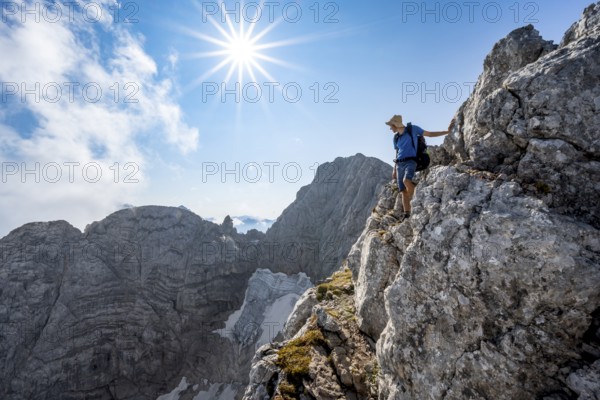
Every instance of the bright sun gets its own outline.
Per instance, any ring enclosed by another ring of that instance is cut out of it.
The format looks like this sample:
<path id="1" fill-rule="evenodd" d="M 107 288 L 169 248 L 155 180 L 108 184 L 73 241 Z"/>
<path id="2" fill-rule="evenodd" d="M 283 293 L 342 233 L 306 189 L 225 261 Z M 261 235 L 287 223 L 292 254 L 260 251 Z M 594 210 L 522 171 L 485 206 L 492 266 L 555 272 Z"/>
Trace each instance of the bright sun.
<path id="1" fill-rule="evenodd" d="M 245 64 L 253 62 L 256 54 L 256 50 L 254 46 L 251 41 L 245 38 L 237 38 L 229 44 L 228 48 L 230 55 L 236 63 L 241 64 Z"/>
<path id="2" fill-rule="evenodd" d="M 235 24 L 228 18 L 226 18 L 226 28 L 211 18 L 209 20 L 220 33 L 220 37 L 214 37 L 189 29 L 184 29 L 185 33 L 206 42 L 216 45 L 217 50 L 192 54 L 190 58 L 218 57 L 223 60 L 194 81 L 191 86 L 196 86 L 226 67 L 228 71 L 225 78 L 225 82 L 229 82 L 235 74 L 238 82 L 242 84 L 247 76 L 252 81 L 256 82 L 258 72 L 271 81 L 275 80 L 260 63 L 268 62 L 290 67 L 290 65 L 278 59 L 265 55 L 262 51 L 266 49 L 293 44 L 293 40 L 282 41 L 259 44 L 260 40 L 264 38 L 266 34 L 278 24 L 277 22 L 271 24 L 260 32 L 255 33 L 256 23 L 246 23 L 242 20 Z"/>

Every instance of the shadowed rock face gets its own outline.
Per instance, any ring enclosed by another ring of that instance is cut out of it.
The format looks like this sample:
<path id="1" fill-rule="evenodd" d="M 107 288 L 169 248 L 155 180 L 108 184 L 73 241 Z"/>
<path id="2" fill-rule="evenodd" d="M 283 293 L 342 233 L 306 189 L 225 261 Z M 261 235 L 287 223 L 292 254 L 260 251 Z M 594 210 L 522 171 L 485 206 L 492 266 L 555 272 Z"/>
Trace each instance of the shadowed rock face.
<path id="1" fill-rule="evenodd" d="M 243 235 L 236 232 L 229 217 L 220 225 L 209 222 L 182 208 L 140 207 L 120 211 L 88 226 L 84 234 L 64 221 L 29 224 L 15 230 L 0 240 L 0 399 L 153 399 L 175 390 L 182 398 L 223 396 L 223 400 L 244 386 L 256 345 L 276 335 L 297 298 L 310 284 L 311 273 L 318 276 L 321 258 L 309 259 L 302 265 L 309 276 L 298 274 L 303 269 L 274 264 L 275 257 L 283 258 L 279 244 L 291 242 L 292 238 L 271 233 L 267 244 L 264 234 L 256 231 Z M 357 161 L 338 159 L 335 169 L 336 177 L 347 184 L 346 190 L 372 190 L 391 173 L 390 167 L 378 160 L 356 155 Z M 350 219 L 358 219 L 356 210 L 366 210 L 375 197 L 361 192 L 360 201 L 351 201 L 348 192 L 345 207 L 329 214 L 328 225 L 342 227 L 335 240 L 352 243 L 361 231 L 344 228 Z M 340 203 L 338 197 L 318 197 L 311 184 L 301 190 L 327 211 Z M 307 230 L 318 231 L 323 221 L 315 218 L 304 222 Z M 263 269 L 268 264 L 287 274 L 275 274 Z M 371 169 L 381 173 L 375 180 Z M 357 225 L 363 225 L 367 211 Z"/>
<path id="2" fill-rule="evenodd" d="M 499 42 L 485 60 L 484 69 L 474 92 L 457 114 L 457 128 L 434 153 L 434 165 L 420 179 L 409 220 L 398 221 L 397 188 L 386 185 L 361 235 L 349 253 L 347 265 L 352 271 L 356 323 L 364 335 L 373 339 L 379 368 L 377 390 L 379 399 L 400 400 L 425 399 L 505 399 L 584 400 L 600 398 L 600 242 L 598 196 L 600 185 L 600 112 L 600 2 L 586 9 L 584 17 L 569 30 L 559 48 L 542 39 L 532 27 L 518 29 Z M 331 332 L 331 328 L 319 318 L 320 305 L 313 289 L 305 294 L 288 320 L 287 339 L 295 334 L 295 340 L 263 347 L 255 356 L 245 399 L 260 398 L 253 393 L 280 394 L 290 390 L 278 356 L 310 329 Z M 332 398 L 371 398 L 367 395 L 356 397 L 351 381 L 343 382 L 341 372 L 321 387 L 336 389 Z M 320 360 L 316 354 L 300 385 L 312 395 L 300 398 L 319 398 L 313 389 L 320 378 L 313 373 Z M 345 371 L 358 360 L 350 358 L 334 364 L 336 371 Z M 342 316 L 345 308 L 328 303 L 327 315 Z"/>
<path id="3" fill-rule="evenodd" d="M 244 352 L 234 353 L 234 344 L 212 332 L 226 320 L 229 312 L 241 304 L 248 279 L 256 266 L 242 260 L 227 259 L 207 252 L 207 248 L 223 249 L 247 244 L 243 235 L 225 236 L 220 227 L 181 209 L 154 207 L 141 207 L 118 212 L 88 227 L 83 235 L 65 222 L 27 224 L 2 240 L 2 299 L 6 311 L 2 326 L 2 398 L 66 398 L 84 398 L 89 395 L 98 398 L 154 398 L 167 391 L 171 381 L 182 375 L 197 382 L 204 378 L 214 381 L 237 381 L 236 366 L 244 364 Z"/>
<path id="4" fill-rule="evenodd" d="M 309 186 L 304 187 L 298 192 L 296 200 L 287 208 L 267 232 L 265 242 L 279 244 L 278 250 L 274 259 L 266 264 L 273 270 L 289 273 L 305 272 L 315 281 L 328 276 L 337 269 L 363 228 L 365 222 L 376 202 L 376 195 L 391 176 L 392 168 L 379 160 L 359 154 L 349 158 L 337 158 L 334 162 L 321 165 L 318 169 L 314 182 Z"/>

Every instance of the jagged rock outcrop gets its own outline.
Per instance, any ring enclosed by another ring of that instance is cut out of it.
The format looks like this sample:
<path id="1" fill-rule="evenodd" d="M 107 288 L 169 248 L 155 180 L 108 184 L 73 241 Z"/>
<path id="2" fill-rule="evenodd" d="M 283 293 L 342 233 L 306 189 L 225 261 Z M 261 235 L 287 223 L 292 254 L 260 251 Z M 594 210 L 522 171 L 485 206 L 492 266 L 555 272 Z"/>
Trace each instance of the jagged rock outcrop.
<path id="1" fill-rule="evenodd" d="M 268 344 L 260 348 L 257 352 L 250 375 L 250 383 L 244 396 L 244 400 L 260 400 L 272 398 L 281 400 L 294 399 L 377 399 L 376 379 L 379 370 L 373 346 L 365 335 L 359 330 L 354 318 L 355 313 L 353 296 L 354 288 L 350 269 L 338 272 L 316 288 L 310 289 L 298 304 L 286 328 L 286 341 Z M 306 317 L 303 325 L 296 324 L 300 315 Z"/>
<path id="2" fill-rule="evenodd" d="M 377 339 L 377 353 L 382 372 L 379 387 L 382 398 L 393 399 L 429 398 L 433 399 L 492 398 L 502 399 L 533 398 L 567 389 L 569 376 L 577 371 L 586 358 L 600 350 L 592 341 L 588 350 L 583 349 L 583 338 L 593 319 L 592 315 L 600 304 L 600 236 L 595 228 L 549 211 L 540 200 L 525 195 L 519 184 L 494 178 L 493 174 L 438 166 L 422 181 L 419 194 L 413 202 L 413 216 L 406 222 L 398 223 L 384 217 L 388 212 L 374 214 L 369 223 L 370 227 L 356 247 L 362 254 L 357 264 L 350 261 L 357 277 L 357 312 L 361 329 Z M 381 283 L 384 302 L 379 303 L 372 285 Z M 388 189 L 379 204 L 388 204 L 394 192 Z M 398 261 L 388 259 L 391 252 Z"/>
<path id="3" fill-rule="evenodd" d="M 600 170 L 600 142 L 597 128 L 600 124 L 600 34 L 599 23 L 600 6 L 596 4 L 586 9 L 584 17 L 569 30 L 559 48 L 543 40 L 531 26 L 516 30 L 496 45 L 486 60 L 483 72 L 472 95 L 457 113 L 457 130 L 445 142 L 442 148 L 444 155 L 442 164 L 464 165 L 497 173 L 503 173 L 523 184 L 528 194 L 539 198 L 556 212 L 576 217 L 595 226 L 600 226 L 600 211 L 595 200 L 600 189 L 596 177 Z"/>
<path id="4" fill-rule="evenodd" d="M 274 271 L 282 271 L 288 273 L 304 272 L 315 282 L 328 276 L 339 267 L 356 239 L 363 229 L 364 223 L 376 202 L 375 195 L 388 180 L 392 172 L 391 166 L 377 159 L 358 154 L 349 158 L 337 158 L 334 162 L 320 165 L 312 184 L 300 189 L 294 202 L 282 214 L 267 232 L 265 243 L 271 244 L 276 251 L 274 258 L 264 265 Z"/>
<path id="5" fill-rule="evenodd" d="M 364 335 L 375 342 L 379 370 L 377 387 L 379 399 L 507 399 L 600 399 L 600 232 L 597 196 L 600 191 L 599 134 L 600 80 L 600 2 L 586 9 L 583 18 L 569 30 L 560 46 L 544 41 L 531 26 L 516 30 L 498 43 L 486 59 L 484 70 L 470 99 L 458 111 L 456 128 L 440 148 L 434 150 L 434 166 L 420 178 L 410 218 L 400 222 L 396 190 L 393 184 L 385 186 L 361 236 L 352 248 L 346 262 L 353 274 L 356 323 Z M 286 387 L 281 352 L 314 325 L 321 332 L 328 332 L 328 322 L 317 317 L 323 313 L 312 292 L 305 295 L 288 321 L 292 335 L 306 314 L 310 318 L 292 340 L 262 348 L 254 359 L 247 399 L 277 398 Z M 306 390 L 316 378 L 309 374 L 301 383 Z M 333 392 L 329 398 L 345 398 L 345 393 Z M 297 391 L 290 398 L 312 398 Z M 337 371 L 352 363 L 348 359 Z M 332 374 L 324 371 L 325 382 Z M 255 392 L 268 397 L 252 397 Z"/>
<path id="6" fill-rule="evenodd" d="M 465 164 L 484 169 L 495 169 L 502 171 L 515 172 L 506 167 L 515 163 L 520 155 L 518 146 L 511 141 L 507 126 L 515 114 L 516 108 L 520 106 L 518 99 L 504 86 L 504 81 L 513 73 L 536 61 L 541 57 L 556 49 L 556 46 L 542 38 L 531 24 L 512 32 L 505 38 L 499 41 L 485 60 L 483 73 L 476 84 L 473 93 L 461 107 L 457 115 L 457 128 L 454 134 L 446 139 L 442 148 L 447 153 L 447 159 L 442 163 Z M 492 115 L 489 109 L 496 107 Z M 497 98 L 501 93 L 503 98 Z M 495 117 L 489 120 L 488 116 Z"/>
<path id="7" fill-rule="evenodd" d="M 319 303 L 317 297 L 315 288 L 308 289 L 296 303 L 295 306 L 284 325 L 283 332 L 283 338 L 287 340 L 293 338 L 296 334 L 304 325 L 311 315 L 313 307 Z"/>
<path id="8" fill-rule="evenodd" d="M 400 225 L 396 217 L 400 201 L 397 185 L 388 184 L 382 193 L 373 214 L 368 220 L 365 229 L 353 247 L 348 257 L 348 265 L 353 272 L 356 281 L 355 288 L 356 294 L 357 320 L 360 330 L 376 341 L 388 322 L 388 318 L 385 310 L 384 291 L 391 283 L 397 274 L 402 255 L 398 250 L 404 248 L 408 241 L 410 231 L 406 229 L 407 225 Z M 387 228 L 392 225 L 403 229 L 402 234 L 396 235 L 399 241 L 397 246 L 388 246 L 395 239 Z"/>
<path id="9" fill-rule="evenodd" d="M 171 393 L 170 399 L 206 398 L 228 400 L 246 386 L 251 360 L 257 346 L 278 335 L 297 298 L 312 285 L 309 278 L 294 267 L 279 265 L 278 274 L 265 270 L 282 253 L 275 245 L 290 241 L 271 232 L 268 243 L 263 233 L 253 230 L 244 235 L 237 233 L 230 216 L 219 225 L 206 221 L 184 208 L 132 207 L 118 212 L 88 226 L 83 233 L 63 221 L 25 225 L 0 240 L 0 398 L 5 399 L 153 399 Z M 323 167 L 325 171 L 335 171 L 336 175 L 326 177 L 346 182 L 352 177 L 354 189 L 372 187 L 374 177 L 365 171 L 386 165 L 378 160 L 357 156 L 336 160 L 337 166 Z M 330 225 L 343 225 L 374 200 L 363 194 L 359 199 L 328 215 Z M 337 237 L 341 242 L 353 242 L 360 232 L 345 228 Z M 340 203 L 338 198 L 325 196 L 318 199 L 322 208 L 329 210 Z M 321 219 L 304 220 L 306 229 L 318 230 Z M 306 260 L 315 275 L 321 258 Z M 310 184 L 302 190 L 318 197 Z M 357 165 L 364 170 L 365 176 L 355 175 Z M 315 185 L 330 184 L 324 178 Z"/>
<path id="10" fill-rule="evenodd" d="M 600 13 L 597 4 L 592 4 L 585 9 L 582 18 L 571 26 L 566 32 L 560 45 L 562 48 L 572 43 L 586 37 L 591 37 L 600 34 Z"/>
<path id="11" fill-rule="evenodd" d="M 600 302 L 600 240 L 597 199 L 600 182 L 598 112 L 595 98 L 600 100 L 600 32 L 598 28 L 600 3 L 587 9 L 583 21 L 574 26 L 559 49 L 542 40 L 530 26 L 515 31 L 496 45 L 484 64 L 484 71 L 471 98 L 459 109 L 456 129 L 438 150 L 439 166 L 433 168 L 420 180 L 410 219 L 400 224 L 393 219 L 395 193 L 388 187 L 348 259 L 356 279 L 356 306 L 360 328 L 377 340 L 377 355 L 381 369 L 379 381 L 380 399 L 488 399 L 571 398 L 588 399 L 600 396 L 597 385 L 600 332 L 597 327 Z"/>

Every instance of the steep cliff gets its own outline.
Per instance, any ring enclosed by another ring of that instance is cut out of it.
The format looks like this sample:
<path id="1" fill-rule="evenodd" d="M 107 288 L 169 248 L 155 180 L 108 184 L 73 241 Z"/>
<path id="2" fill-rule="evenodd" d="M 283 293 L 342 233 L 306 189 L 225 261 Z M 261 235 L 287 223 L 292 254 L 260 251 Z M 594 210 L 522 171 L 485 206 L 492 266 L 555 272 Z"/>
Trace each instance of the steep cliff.
<path id="1" fill-rule="evenodd" d="M 396 185 L 388 185 L 348 257 L 347 266 L 352 272 L 353 309 L 361 337 L 372 346 L 374 363 L 351 355 L 342 363 L 321 361 L 319 353 L 333 354 L 333 343 L 306 340 L 307 331 L 326 337 L 331 331 L 315 293 L 306 293 L 287 322 L 288 341 L 261 348 L 255 358 L 245 399 L 272 398 L 329 398 L 336 399 L 373 398 L 373 391 L 358 393 L 353 380 L 343 380 L 341 372 L 354 364 L 377 366 L 376 388 L 378 399 L 600 399 L 600 232 L 597 197 L 600 192 L 600 2 L 586 9 L 583 18 L 568 31 L 559 47 L 543 40 L 531 26 L 518 29 L 496 44 L 484 64 L 484 70 L 470 99 L 458 110 L 456 127 L 433 156 L 435 164 L 420 179 L 410 219 L 399 222 Z M 304 340 L 310 350 L 307 370 L 296 381 L 285 363 L 290 347 Z M 344 302 L 329 302 L 327 315 L 343 316 Z M 321 369 L 327 378 L 322 387 L 335 389 L 324 395 L 315 392 Z"/>
<path id="2" fill-rule="evenodd" d="M 267 232 L 265 243 L 282 243 L 281 250 L 276 253 L 274 258 L 265 265 L 274 271 L 283 271 L 287 273 L 304 272 L 314 280 L 320 280 L 328 276 L 337 269 L 364 227 L 364 222 L 377 201 L 375 196 L 391 176 L 392 170 L 390 166 L 377 159 L 358 154 L 349 158 L 338 158 L 332 162 L 319 166 L 313 183 L 309 186 L 304 187 L 298 192 L 296 200 L 287 208 Z"/>
<path id="3" fill-rule="evenodd" d="M 240 382 L 236 374 L 237 368 L 250 358 L 251 351 L 239 352 L 229 340 L 213 333 L 242 302 L 247 282 L 256 267 L 253 263 L 235 258 L 224 250 L 251 245 L 243 236 L 227 236 L 220 227 L 182 209 L 155 207 L 140 207 L 121 211 L 89 226 L 83 234 L 64 222 L 39 223 L 29 224 L 14 231 L 0 242 L 3 252 L 1 274 L 2 288 L 1 297 L 5 312 L 2 319 L 3 336 L 0 351 L 3 362 L 0 398 L 37 398 L 155 398 L 168 391 L 172 381 L 184 376 L 195 382 L 206 379 L 212 382 Z M 212 352 L 210 347 L 222 349 L 219 353 Z"/>

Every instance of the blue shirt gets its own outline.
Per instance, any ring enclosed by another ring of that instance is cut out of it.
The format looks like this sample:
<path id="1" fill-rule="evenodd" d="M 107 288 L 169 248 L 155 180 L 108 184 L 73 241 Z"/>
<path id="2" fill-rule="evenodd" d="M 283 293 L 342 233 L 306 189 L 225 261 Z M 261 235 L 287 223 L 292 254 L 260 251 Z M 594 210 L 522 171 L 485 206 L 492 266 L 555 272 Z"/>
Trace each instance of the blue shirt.
<path id="1" fill-rule="evenodd" d="M 394 147 L 398 152 L 397 160 L 398 159 L 416 157 L 417 148 L 418 144 L 418 136 L 423 136 L 424 130 L 416 125 L 412 125 L 412 134 L 413 138 L 411 138 L 407 131 L 406 127 L 402 134 L 398 134 L 394 135 Z M 413 144 L 413 140 L 414 138 L 414 146 Z"/>

